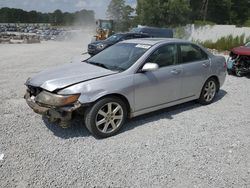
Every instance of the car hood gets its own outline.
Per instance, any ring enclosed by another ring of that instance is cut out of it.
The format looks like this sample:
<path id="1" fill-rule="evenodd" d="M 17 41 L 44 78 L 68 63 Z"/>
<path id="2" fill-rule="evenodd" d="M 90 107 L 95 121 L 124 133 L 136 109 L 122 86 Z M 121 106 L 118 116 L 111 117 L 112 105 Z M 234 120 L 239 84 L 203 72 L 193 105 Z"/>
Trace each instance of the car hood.
<path id="1" fill-rule="evenodd" d="M 118 73 L 113 71 L 105 69 L 104 68 L 93 65 L 83 62 L 79 62 L 77 63 L 71 63 L 43 71 L 28 79 L 26 83 L 26 85 L 28 85 L 36 87 L 40 87 L 48 91 L 52 91 L 59 90 L 72 85 L 86 81 Z"/>
<path id="2" fill-rule="evenodd" d="M 241 46 L 241 47 L 234 48 L 233 47 L 232 52 L 238 55 L 245 55 L 249 56 L 250 54 L 250 48 L 245 46 Z"/>

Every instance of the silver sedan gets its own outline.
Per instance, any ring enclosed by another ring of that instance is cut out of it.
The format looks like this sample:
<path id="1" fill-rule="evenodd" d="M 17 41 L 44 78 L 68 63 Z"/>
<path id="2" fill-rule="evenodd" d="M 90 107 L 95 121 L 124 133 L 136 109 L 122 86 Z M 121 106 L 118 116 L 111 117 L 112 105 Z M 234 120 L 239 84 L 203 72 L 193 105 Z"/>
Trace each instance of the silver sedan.
<path id="1" fill-rule="evenodd" d="M 124 124 L 126 119 L 175 105 L 193 100 L 197 100 L 202 104 L 206 105 L 212 103 L 225 80 L 226 74 L 226 61 L 224 57 L 219 56 L 215 56 L 202 47 L 187 41 L 176 39 L 142 39 L 130 40 L 119 43 L 82 62 L 77 62 L 49 69 L 39 73 L 26 81 L 27 90 L 25 98 L 28 104 L 35 112 L 43 115 L 53 122 L 58 121 L 62 126 L 66 125 L 72 118 L 75 113 L 78 113 L 84 117 L 84 123 L 89 131 L 94 135 L 102 138 L 111 136 L 118 132 Z"/>

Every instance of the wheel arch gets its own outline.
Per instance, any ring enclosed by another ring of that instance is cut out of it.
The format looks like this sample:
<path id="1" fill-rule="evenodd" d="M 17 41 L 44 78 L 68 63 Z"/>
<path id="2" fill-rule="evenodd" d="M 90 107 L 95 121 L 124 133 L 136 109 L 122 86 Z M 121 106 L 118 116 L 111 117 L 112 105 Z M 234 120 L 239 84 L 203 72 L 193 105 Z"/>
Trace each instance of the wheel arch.
<path id="1" fill-rule="evenodd" d="M 218 76 L 214 75 L 211 76 L 206 80 L 205 84 L 207 81 L 208 80 L 212 78 L 216 80 L 217 84 L 217 93 L 219 91 L 220 87 L 220 82 Z"/>
<path id="2" fill-rule="evenodd" d="M 130 117 L 131 110 L 132 112 L 131 106 L 128 99 L 123 95 L 118 93 L 109 93 L 111 94 L 107 94 L 102 96 L 95 101 L 95 102 L 100 100 L 104 98 L 113 97 L 115 97 L 121 99 L 125 104 L 127 108 L 128 117 Z"/>
<path id="3" fill-rule="evenodd" d="M 202 86 L 202 89 L 200 91 L 199 96 L 201 96 L 203 88 L 208 80 L 212 78 L 216 80 L 218 88 L 217 86 L 217 92 L 218 92 L 220 88 L 220 84 L 219 79 L 216 75 L 212 75 L 206 79 Z"/>
<path id="4" fill-rule="evenodd" d="M 215 97 L 216 93 L 219 93 L 218 92 L 220 88 L 220 84 L 219 79 L 216 75 L 212 75 L 206 79 L 205 83 L 204 83 L 200 93 L 199 97 L 197 101 L 201 104 L 203 105 L 207 105 L 212 103 Z M 214 94 L 212 99 L 208 101 L 204 99 L 204 89 L 209 80 L 210 80 L 212 79 L 217 83 L 215 83 L 217 88 L 216 88 L 217 90 L 215 92 L 215 94 Z"/>

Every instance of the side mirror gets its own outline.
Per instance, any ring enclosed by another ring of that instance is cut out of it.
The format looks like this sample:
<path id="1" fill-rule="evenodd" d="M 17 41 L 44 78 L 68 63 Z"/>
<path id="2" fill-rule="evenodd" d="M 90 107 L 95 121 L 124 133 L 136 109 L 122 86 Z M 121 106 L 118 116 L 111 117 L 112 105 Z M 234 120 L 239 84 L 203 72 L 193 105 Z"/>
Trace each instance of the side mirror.
<path id="1" fill-rule="evenodd" d="M 159 65 L 155 63 L 146 63 L 141 70 L 141 72 L 148 72 L 155 71 L 159 69 Z"/>

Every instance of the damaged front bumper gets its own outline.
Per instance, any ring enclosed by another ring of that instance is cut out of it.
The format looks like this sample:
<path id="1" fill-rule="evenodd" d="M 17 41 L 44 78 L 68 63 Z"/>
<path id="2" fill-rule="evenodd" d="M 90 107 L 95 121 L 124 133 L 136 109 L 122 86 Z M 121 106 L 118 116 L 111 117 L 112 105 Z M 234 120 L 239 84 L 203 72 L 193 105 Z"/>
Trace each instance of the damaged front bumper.
<path id="1" fill-rule="evenodd" d="M 227 61 L 227 69 L 229 73 L 236 72 L 241 73 L 239 74 L 243 74 L 250 73 L 250 56 L 244 55 L 239 55 L 232 52 L 231 52 L 229 57 Z"/>
<path id="2" fill-rule="evenodd" d="M 36 113 L 42 115 L 46 116 L 51 122 L 55 122 L 59 120 L 60 122 L 64 122 L 69 121 L 72 119 L 72 113 L 77 110 L 81 107 L 81 103 L 77 102 L 71 105 L 62 107 L 50 107 L 42 106 L 36 103 L 35 101 L 35 97 L 31 96 L 30 92 L 28 91 L 27 91 L 24 96 L 24 98 L 29 107 Z"/>

